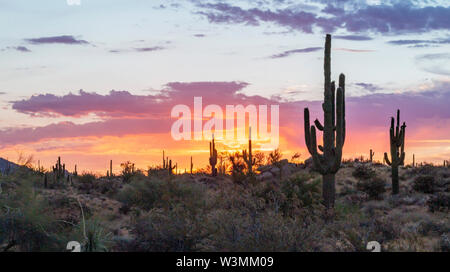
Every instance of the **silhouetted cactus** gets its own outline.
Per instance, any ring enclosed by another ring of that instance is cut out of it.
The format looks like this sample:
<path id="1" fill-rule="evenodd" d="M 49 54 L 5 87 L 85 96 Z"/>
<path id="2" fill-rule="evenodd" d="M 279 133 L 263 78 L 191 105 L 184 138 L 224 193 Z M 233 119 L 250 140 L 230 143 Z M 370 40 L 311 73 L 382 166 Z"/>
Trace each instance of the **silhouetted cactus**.
<path id="1" fill-rule="evenodd" d="M 193 159 L 191 155 L 190 162 L 190 174 L 193 174 Z"/>
<path id="2" fill-rule="evenodd" d="M 112 169 L 112 160 L 110 160 L 110 167 L 109 174 L 111 178 L 114 176 Z"/>
<path id="3" fill-rule="evenodd" d="M 77 170 L 77 166 L 75 163 L 74 171 L 73 175 L 76 177 L 78 175 Z"/>
<path id="4" fill-rule="evenodd" d="M 210 154 L 209 161 L 211 168 L 212 176 L 217 176 L 217 170 L 215 166 L 216 166 L 217 162 L 217 151 L 215 148 L 214 133 L 212 136 L 212 142 L 210 142 Z"/>
<path id="5" fill-rule="evenodd" d="M 370 149 L 370 155 L 369 153 L 370 157 L 370 162 L 373 162 L 373 157 L 375 153 L 371 150 L 373 149 Z"/>
<path id="6" fill-rule="evenodd" d="M 391 117 L 390 138 L 390 145 L 391 161 L 390 161 L 386 152 L 384 153 L 384 157 L 387 164 L 391 166 L 392 176 L 392 194 L 398 194 L 399 192 L 398 166 L 404 165 L 405 154 L 404 149 L 405 130 L 406 126 L 404 121 L 403 124 L 400 128 L 400 110 L 397 110 L 397 123 L 395 129 L 394 126 L 395 121 L 394 117 Z"/>
<path id="7" fill-rule="evenodd" d="M 168 163 L 167 168 L 169 175 L 172 175 L 173 174 L 173 170 L 177 167 L 176 166 L 172 166 L 172 160 L 169 160 L 167 157 Z"/>
<path id="8" fill-rule="evenodd" d="M 251 127 L 249 127 L 249 149 L 247 154 L 247 150 L 242 150 L 243 158 L 247 166 L 249 176 L 250 175 L 253 173 L 252 170 L 254 163 L 255 165 L 255 160 L 252 155 L 252 151 L 251 132 Z"/>
<path id="9" fill-rule="evenodd" d="M 163 149 L 163 169 L 166 169 L 165 153 Z"/>
<path id="10" fill-rule="evenodd" d="M 413 154 L 413 158 L 412 165 L 413 169 L 415 166 L 415 154 Z"/>
<path id="11" fill-rule="evenodd" d="M 323 193 L 324 203 L 327 208 L 334 208 L 335 196 L 335 175 L 340 168 L 342 156 L 342 150 L 345 139 L 345 77 L 342 73 L 339 78 L 339 88 L 335 91 L 335 83 L 331 81 L 331 60 L 330 56 L 331 50 L 331 35 L 327 34 L 325 45 L 324 75 L 325 79 L 324 88 L 324 102 L 322 106 L 324 113 L 324 126 L 316 118 L 315 125 L 310 126 L 309 113 L 308 107 L 304 109 L 304 120 L 305 140 L 308 150 L 312 157 L 314 169 L 323 175 Z M 318 130 L 323 131 L 323 146 L 317 146 L 316 133 L 316 126 Z M 317 148 L 324 153 L 322 155 L 318 152 Z"/>
<path id="12" fill-rule="evenodd" d="M 61 165 L 61 159 L 59 156 L 58 159 L 55 165 L 54 167 L 53 165 L 53 170 L 54 178 L 57 180 L 65 176 L 65 164 Z"/>

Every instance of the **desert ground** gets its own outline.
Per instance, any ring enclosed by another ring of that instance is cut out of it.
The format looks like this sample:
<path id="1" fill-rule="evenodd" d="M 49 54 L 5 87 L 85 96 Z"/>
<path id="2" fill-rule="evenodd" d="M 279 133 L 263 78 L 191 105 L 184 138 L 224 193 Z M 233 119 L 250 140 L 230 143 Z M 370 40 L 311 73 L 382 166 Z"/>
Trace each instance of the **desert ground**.
<path id="1" fill-rule="evenodd" d="M 399 167 L 400 195 L 391 195 L 391 170 L 389 166 L 356 159 L 344 161 L 336 177 L 336 201 L 334 209 L 327 209 L 322 205 L 321 190 L 322 177 L 311 169 L 310 160 L 305 163 L 293 163 L 283 159 L 275 164 L 260 164 L 250 176 L 243 167 L 235 171 L 227 169 L 213 178 L 206 169 L 192 173 L 176 174 L 160 167 L 152 168 L 147 171 L 137 170 L 130 164 L 124 164 L 122 174 L 99 177 L 89 173 L 78 174 L 64 173 L 63 177 L 55 178 L 56 174 L 22 166 L 11 173 L 0 177 L 1 188 L 0 201 L 0 251 L 67 251 L 66 246 L 69 241 L 79 241 L 83 251 L 270 251 L 367 251 L 366 246 L 369 241 L 379 242 L 383 251 L 450 251 L 450 219 L 449 215 L 450 199 L 450 167 L 428 165 Z"/>

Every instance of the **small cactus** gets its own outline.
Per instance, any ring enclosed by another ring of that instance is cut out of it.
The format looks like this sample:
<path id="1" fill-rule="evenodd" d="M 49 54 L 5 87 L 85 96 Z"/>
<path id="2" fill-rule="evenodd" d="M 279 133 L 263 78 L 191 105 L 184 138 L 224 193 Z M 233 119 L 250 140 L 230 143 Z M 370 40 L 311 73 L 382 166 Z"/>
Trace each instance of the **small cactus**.
<path id="1" fill-rule="evenodd" d="M 403 124 L 400 128 L 400 110 L 397 110 L 397 123 L 394 129 L 395 118 L 391 116 L 390 139 L 390 146 L 391 160 L 389 160 L 388 155 L 385 151 L 384 157 L 387 164 L 391 166 L 392 172 L 392 194 L 394 195 L 399 193 L 399 185 L 398 170 L 398 166 L 404 165 L 405 154 L 404 150 L 405 138 L 405 130 L 406 126 L 404 121 Z"/>
<path id="2" fill-rule="evenodd" d="M 163 149 L 163 169 L 166 169 L 166 163 L 165 156 L 165 152 Z"/>
<path id="3" fill-rule="evenodd" d="M 61 178 L 65 176 L 65 164 L 61 164 L 61 159 L 59 156 L 58 159 L 55 165 L 54 167 L 53 165 L 53 170 L 54 178 L 55 180 L 59 180 Z"/>
<path id="4" fill-rule="evenodd" d="M 190 162 L 190 174 L 193 174 L 193 159 L 191 155 Z"/>
<path id="5" fill-rule="evenodd" d="M 254 163 L 255 165 L 256 160 L 252 155 L 252 151 L 251 132 L 251 127 L 249 127 L 249 151 L 245 150 L 242 151 L 243 157 L 244 160 L 247 166 L 249 176 L 250 174 L 251 176 L 253 172 L 252 171 Z"/>
<path id="6" fill-rule="evenodd" d="M 111 179 L 114 175 L 113 176 L 112 165 L 112 160 L 110 160 L 110 166 L 109 175 Z"/>
<path id="7" fill-rule="evenodd" d="M 172 166 L 172 160 L 169 160 L 167 157 L 168 162 L 167 169 L 170 177 L 173 173 L 173 171 L 176 167 L 177 166 Z"/>
<path id="8" fill-rule="evenodd" d="M 373 162 L 373 157 L 375 153 L 371 150 L 373 149 L 370 149 L 370 155 L 369 153 L 370 157 L 370 162 Z"/>
<path id="9" fill-rule="evenodd" d="M 217 161 L 217 151 L 215 148 L 214 133 L 212 136 L 212 142 L 210 142 L 210 154 L 209 161 L 211 168 L 212 176 L 217 176 L 217 171 L 216 167 Z"/>

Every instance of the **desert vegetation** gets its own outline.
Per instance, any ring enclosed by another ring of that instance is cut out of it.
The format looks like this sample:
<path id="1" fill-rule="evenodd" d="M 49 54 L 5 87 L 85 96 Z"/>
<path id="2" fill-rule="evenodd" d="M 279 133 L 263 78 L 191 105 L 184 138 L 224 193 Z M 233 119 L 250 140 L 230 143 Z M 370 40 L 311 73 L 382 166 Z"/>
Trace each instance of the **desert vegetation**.
<path id="1" fill-rule="evenodd" d="M 54 165 L 49 171 L 40 166 L 34 167 L 29 158 L 16 164 L 7 164 L 0 176 L 0 251 L 66 251 L 68 242 L 75 241 L 80 242 L 82 251 L 157 251 L 161 252 L 176 251 L 366 251 L 368 241 L 379 241 L 383 251 L 450 251 L 450 169 L 446 161 L 440 166 L 425 163 L 405 165 L 405 123 L 400 127 L 400 111 L 397 112 L 397 127 L 392 117 L 390 131 L 391 160 L 385 152 L 385 164 L 373 160 L 374 151 L 370 149 L 370 159 L 341 157 L 346 135 L 345 113 L 345 76 L 341 73 L 337 89 L 331 79 L 330 65 L 331 37 L 327 34 L 325 48 L 324 125 L 317 118 L 311 127 L 308 108 L 304 109 L 305 142 L 311 157 L 304 157 L 298 152 L 290 160 L 284 159 L 282 151 L 278 149 L 268 153 L 254 151 L 250 134 L 247 149 L 230 153 L 218 150 L 213 136 L 209 145 L 209 160 L 198 164 L 208 165 L 205 169 L 194 169 L 194 159 L 190 156 L 190 170 L 181 174 L 176 163 L 163 152 L 161 165 L 139 169 L 130 161 L 120 163 L 122 171 L 114 173 L 112 160 L 105 176 L 81 171 L 75 166 L 73 172 L 69 172 L 60 156 Z M 316 130 L 323 132 L 323 145 L 317 145 Z"/>
<path id="2" fill-rule="evenodd" d="M 0 201 L 0 251 L 65 251 L 68 241 L 80 241 L 83 251 L 364 251 L 368 241 L 379 241 L 384 251 L 449 251 L 450 171 L 449 167 L 428 165 L 421 167 L 399 166 L 399 194 L 392 195 L 390 179 L 391 170 L 389 166 L 356 160 L 348 160 L 342 163 L 341 169 L 336 175 L 336 198 L 332 215 L 323 203 L 322 192 L 322 175 L 314 170 L 312 163 L 294 163 L 282 159 L 272 164 L 269 156 L 264 156 L 265 163 L 249 172 L 243 159 L 236 170 L 236 153 L 226 160 L 227 169 L 225 174 L 212 177 L 211 172 L 204 172 L 179 174 L 171 173 L 161 166 L 146 172 L 133 167 L 129 162 L 123 164 L 123 171 L 113 176 L 96 176 L 90 173 L 83 173 L 76 176 L 68 172 L 63 173 L 66 177 L 55 177 L 56 173 L 50 172 L 45 174 L 30 167 L 20 166 L 12 173 L 0 177 L 1 188 Z"/>

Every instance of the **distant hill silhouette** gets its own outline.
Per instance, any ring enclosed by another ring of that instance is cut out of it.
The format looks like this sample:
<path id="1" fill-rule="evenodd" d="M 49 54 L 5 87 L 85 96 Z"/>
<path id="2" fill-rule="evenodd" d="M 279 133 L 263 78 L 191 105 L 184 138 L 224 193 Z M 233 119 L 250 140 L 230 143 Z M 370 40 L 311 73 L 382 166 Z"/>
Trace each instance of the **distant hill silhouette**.
<path id="1" fill-rule="evenodd" d="M 3 158 L 0 158 L 0 173 L 5 174 L 7 174 L 13 171 L 19 167 L 19 165 L 15 163 L 9 161 Z"/>

